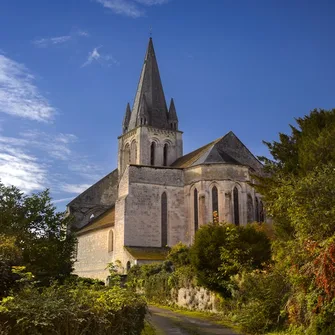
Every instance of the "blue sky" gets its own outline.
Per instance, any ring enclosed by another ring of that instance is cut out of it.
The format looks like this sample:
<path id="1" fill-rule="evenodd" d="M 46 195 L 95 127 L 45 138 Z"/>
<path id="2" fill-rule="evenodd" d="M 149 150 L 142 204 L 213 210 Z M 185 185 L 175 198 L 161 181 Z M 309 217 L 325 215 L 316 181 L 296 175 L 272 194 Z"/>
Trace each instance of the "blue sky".
<path id="1" fill-rule="evenodd" d="M 59 210 L 64 210 L 67 202 L 117 166 L 117 136 L 121 134 L 121 124 L 127 102 L 133 102 L 151 27 L 166 98 L 174 97 L 179 119 L 179 128 L 184 131 L 184 154 L 221 136 L 231 130 L 257 155 L 264 155 L 267 151 L 261 140 L 271 141 L 278 138 L 278 132 L 289 132 L 288 123 L 294 123 L 294 117 L 304 116 L 313 108 L 333 109 L 335 86 L 335 19 L 335 1 L 187 0 L 2 0 L 0 4 L 0 154 L 0 179 L 6 184 L 14 184 L 26 192 L 34 192 L 49 188 Z"/>

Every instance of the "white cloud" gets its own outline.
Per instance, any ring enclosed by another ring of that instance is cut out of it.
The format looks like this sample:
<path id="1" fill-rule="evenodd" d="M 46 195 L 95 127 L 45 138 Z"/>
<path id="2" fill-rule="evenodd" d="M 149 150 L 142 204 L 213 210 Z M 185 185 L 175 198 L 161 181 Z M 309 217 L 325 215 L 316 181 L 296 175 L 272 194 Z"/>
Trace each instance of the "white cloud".
<path id="1" fill-rule="evenodd" d="M 67 162 L 73 155 L 69 145 L 77 140 L 73 134 L 61 134 L 52 135 L 36 131 L 28 131 L 20 135 L 20 137 L 9 137 L 0 135 L 0 177 L 3 183 L 7 185 L 14 185 L 26 192 L 29 192 L 44 189 L 52 184 L 49 171 L 50 165 L 56 161 L 63 161 Z"/>
<path id="2" fill-rule="evenodd" d="M 35 40 L 33 42 L 36 46 L 41 47 L 46 47 L 51 44 L 55 45 L 60 44 L 62 44 L 70 40 L 71 38 L 71 36 L 69 35 L 65 35 L 63 36 L 48 38 L 43 38 Z"/>
<path id="3" fill-rule="evenodd" d="M 134 0 L 139 3 L 147 6 L 160 5 L 164 4 L 169 2 L 171 0 Z"/>
<path id="4" fill-rule="evenodd" d="M 113 11 L 114 13 L 123 15 L 128 16 L 133 18 L 137 18 L 145 15 L 145 11 L 143 6 L 148 6 L 161 5 L 170 1 L 168 0 L 94 0 L 101 4 L 105 7 Z"/>
<path id="5" fill-rule="evenodd" d="M 56 111 L 54 107 L 51 106 L 45 97 L 43 97 L 34 83 L 35 78 L 29 70 L 23 65 L 16 62 L 5 56 L 0 54 L 0 112 L 16 116 L 33 120 L 46 122 L 51 120 Z"/>
<path id="6" fill-rule="evenodd" d="M 51 201 L 55 204 L 67 202 L 74 199 L 72 198 L 74 197 L 67 197 L 69 198 L 65 198 L 53 200 Z"/>
<path id="7" fill-rule="evenodd" d="M 113 64 L 115 65 L 119 65 L 119 63 L 112 55 L 108 54 L 102 54 L 98 51 L 101 47 L 96 47 L 90 52 L 89 53 L 87 59 L 82 65 L 82 67 L 85 67 L 89 65 L 93 62 L 98 62 L 102 64 L 105 64 L 109 66 Z"/>
<path id="8" fill-rule="evenodd" d="M 30 147 L 34 147 L 43 151 L 47 153 L 51 157 L 60 160 L 66 160 L 70 157 L 72 153 L 68 145 L 77 141 L 77 137 L 72 134 L 67 134 L 59 133 L 55 135 L 51 135 L 44 132 L 40 132 L 36 130 L 30 130 L 25 132 L 21 133 L 22 137 L 26 139 Z"/>
<path id="9" fill-rule="evenodd" d="M 41 38 L 33 40 L 33 44 L 38 47 L 47 47 L 51 45 L 57 45 L 66 43 L 76 38 L 77 37 L 89 37 L 89 33 L 85 31 L 81 30 L 78 30 L 74 32 L 67 35 L 58 36 L 54 37 Z"/>
<path id="10" fill-rule="evenodd" d="M 89 158 L 79 154 L 74 151 L 71 146 L 77 141 L 77 137 L 72 134 L 57 133 L 53 135 L 36 130 L 30 130 L 21 133 L 16 137 L 5 136 L 0 133 L 0 180 L 6 185 L 15 185 L 23 191 L 28 193 L 49 188 L 57 194 L 67 193 L 76 194 L 80 193 L 91 186 L 90 182 L 92 183 L 100 178 L 105 172 L 97 165 L 89 161 Z M 74 180 L 79 180 L 79 183 L 70 183 Z M 60 172 L 62 168 L 64 172 Z"/>
<path id="11" fill-rule="evenodd" d="M 92 52 L 90 52 L 86 61 L 82 66 L 83 67 L 84 67 L 91 64 L 94 60 L 97 61 L 101 58 L 101 56 L 99 52 L 98 53 L 98 48 L 94 48 Z"/>
<path id="12" fill-rule="evenodd" d="M 81 193 L 91 186 L 93 185 L 89 184 L 71 184 L 65 183 L 61 185 L 61 190 L 68 193 L 78 194 Z"/>
<path id="13" fill-rule="evenodd" d="M 42 164 L 38 163 L 37 158 L 32 155 L 25 154 L 21 149 L 14 148 L 13 146 L 1 145 L 0 160 L 1 182 L 7 185 L 15 185 L 23 191 L 28 192 L 40 190 L 46 187 L 47 177 L 47 168 Z"/>

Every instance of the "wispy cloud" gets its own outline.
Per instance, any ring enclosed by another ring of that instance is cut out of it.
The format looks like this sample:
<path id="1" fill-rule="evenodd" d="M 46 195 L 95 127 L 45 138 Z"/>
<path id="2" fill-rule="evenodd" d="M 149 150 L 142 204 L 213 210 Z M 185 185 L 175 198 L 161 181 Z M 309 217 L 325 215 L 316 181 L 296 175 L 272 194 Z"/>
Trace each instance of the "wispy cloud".
<path id="1" fill-rule="evenodd" d="M 107 171 L 102 171 L 101 167 L 91 163 L 89 158 L 79 154 L 71 148 L 78 141 L 77 137 L 72 134 L 57 133 L 53 135 L 36 130 L 30 130 L 22 132 L 15 137 L 5 136 L 0 132 L 0 177 L 2 182 L 7 185 L 15 185 L 27 193 L 44 189 L 48 187 L 57 194 L 65 193 L 76 194 L 80 193 L 89 187 L 92 183 L 100 178 Z M 53 168 L 55 166 L 59 169 L 64 169 L 65 173 L 56 172 Z M 72 183 L 70 182 L 75 179 L 83 182 Z"/>
<path id="2" fill-rule="evenodd" d="M 55 204 L 56 204 L 68 202 L 74 198 L 72 197 L 68 197 L 66 198 L 59 199 L 53 200 L 51 201 Z"/>
<path id="3" fill-rule="evenodd" d="M 72 153 L 69 145 L 77 141 L 77 137 L 72 134 L 67 134 L 59 133 L 55 135 L 51 135 L 46 133 L 35 130 L 30 130 L 25 132 L 21 133 L 22 137 L 27 140 L 26 141 L 29 145 L 29 147 L 34 147 L 38 149 L 48 153 L 49 156 L 55 159 L 62 160 L 68 160 Z"/>
<path id="4" fill-rule="evenodd" d="M 81 193 L 91 186 L 91 184 L 69 184 L 65 183 L 61 185 L 61 189 L 65 192 L 70 193 L 77 194 Z"/>
<path id="5" fill-rule="evenodd" d="M 94 0 L 101 4 L 105 7 L 113 11 L 114 13 L 123 15 L 128 16 L 133 18 L 137 18 L 145 15 L 146 12 L 143 6 L 148 6 L 161 5 L 166 3 L 171 0 Z"/>
<path id="6" fill-rule="evenodd" d="M 74 32 L 66 35 L 58 36 L 54 37 L 40 38 L 33 40 L 33 44 L 38 47 L 47 47 L 53 45 L 58 45 L 66 43 L 78 37 L 89 37 L 89 33 L 85 31 L 81 30 L 78 30 Z"/>
<path id="7" fill-rule="evenodd" d="M 46 187 L 47 179 L 47 167 L 39 163 L 36 157 L 32 155 L 26 154 L 23 150 L 16 148 L 11 145 L 2 145 L 0 153 L 0 161 L 1 181 L 7 185 L 15 185 L 25 192 L 29 192 L 42 189 Z"/>
<path id="8" fill-rule="evenodd" d="M 32 73 L 23 65 L 5 56 L 0 54 L 0 112 L 20 117 L 38 121 L 50 121 L 57 110 L 50 105 L 46 98 L 42 96 L 35 84 L 35 79 Z"/>
<path id="9" fill-rule="evenodd" d="M 101 64 L 106 64 L 107 66 L 111 66 L 112 64 L 117 65 L 119 65 L 119 63 L 112 55 L 108 54 L 103 54 L 98 51 L 101 47 L 96 47 L 90 52 L 89 53 L 87 59 L 82 65 L 82 67 L 85 67 L 93 63 L 93 62 L 97 62 Z"/>
<path id="10" fill-rule="evenodd" d="M 136 2 L 147 6 L 160 5 L 168 3 L 171 0 L 135 0 Z"/>

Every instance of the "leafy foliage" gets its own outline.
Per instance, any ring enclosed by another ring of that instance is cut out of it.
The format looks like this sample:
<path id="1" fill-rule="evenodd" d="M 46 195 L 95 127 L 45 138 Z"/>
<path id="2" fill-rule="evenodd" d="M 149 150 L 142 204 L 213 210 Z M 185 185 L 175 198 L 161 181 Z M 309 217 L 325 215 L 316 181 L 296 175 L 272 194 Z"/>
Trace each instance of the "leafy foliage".
<path id="1" fill-rule="evenodd" d="M 65 213 L 56 213 L 51 201 L 48 190 L 35 194 L 29 195 L 25 195 L 18 189 L 13 186 L 7 187 L 0 183 L 0 233 L 3 239 L 6 239 L 12 243 L 12 247 L 17 251 L 13 254 L 19 255 L 6 262 L 11 266 L 25 266 L 28 272 L 32 272 L 37 280 L 44 284 L 48 284 L 51 279 L 59 279 L 64 278 L 72 272 L 73 256 L 75 244 L 75 237 L 67 232 L 67 226 L 71 219 L 65 217 Z M 5 257 L 5 248 L 0 248 L 0 260 Z"/>
<path id="2" fill-rule="evenodd" d="M 265 263 L 270 261 L 271 255 L 271 251 L 270 240 L 264 232 L 257 228 L 257 225 L 238 226 L 223 223 L 221 224 L 210 224 L 202 226 L 196 234 L 195 241 L 191 249 L 191 260 L 196 271 L 199 284 L 209 289 L 220 293 L 227 297 L 231 295 L 231 276 L 235 275 L 243 270 L 261 269 Z"/>
<path id="3" fill-rule="evenodd" d="M 40 335 L 61 335 L 66 334 L 70 335 L 89 334 L 103 335 L 108 334 L 120 335 L 125 334 L 140 334 L 144 326 L 144 318 L 146 311 L 146 303 L 141 297 L 129 291 L 116 287 L 109 289 L 104 288 L 100 285 L 90 286 L 86 285 L 66 286 L 52 285 L 51 287 L 40 289 L 29 287 L 17 294 L 3 299 L 0 305 L 0 326 L 3 335 L 19 335 L 23 334 Z"/>
<path id="4" fill-rule="evenodd" d="M 280 142 L 266 143 L 274 159 L 273 161 L 263 158 L 268 175 L 259 178 L 259 183 L 256 187 L 264 196 L 267 212 L 273 219 L 276 234 L 276 238 L 273 244 L 273 251 L 275 267 L 285 275 L 291 286 L 291 292 L 286 305 L 287 316 L 291 329 L 304 329 L 305 334 L 335 334 L 335 324 L 330 320 L 333 312 L 335 289 L 334 285 L 335 275 L 335 243 L 335 175 L 334 171 L 335 161 L 335 109 L 329 111 L 323 110 L 313 110 L 309 115 L 297 119 L 298 128 L 291 126 L 292 131 L 291 135 L 280 134 Z"/>

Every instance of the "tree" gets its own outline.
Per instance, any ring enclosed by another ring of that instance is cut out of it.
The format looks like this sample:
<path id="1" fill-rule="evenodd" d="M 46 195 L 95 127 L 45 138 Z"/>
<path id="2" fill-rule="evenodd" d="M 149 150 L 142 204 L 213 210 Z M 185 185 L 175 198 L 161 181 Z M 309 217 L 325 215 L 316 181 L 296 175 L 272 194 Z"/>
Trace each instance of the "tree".
<path id="1" fill-rule="evenodd" d="M 208 224 L 201 227 L 196 234 L 194 243 L 191 249 L 191 262 L 196 270 L 199 284 L 222 294 L 228 298 L 231 293 L 231 276 L 243 271 L 262 268 L 264 263 L 268 262 L 271 257 L 271 247 L 269 238 L 266 235 L 257 225 L 237 226 L 232 224 L 220 223 L 215 224 Z"/>
<path id="2" fill-rule="evenodd" d="M 20 259 L 15 260 L 14 265 L 21 265 L 25 266 L 27 271 L 32 272 L 37 280 L 46 283 L 53 279 L 60 279 L 65 277 L 72 272 L 73 254 L 75 246 L 75 237 L 71 234 L 67 234 L 66 228 L 71 218 L 65 218 L 65 213 L 56 213 L 51 201 L 48 190 L 35 194 L 29 195 L 25 195 L 17 188 L 13 186 L 8 187 L 0 183 L 0 234 L 13 242 L 20 254 Z M 2 249 L 1 251 L 1 257 L 4 257 Z"/>
<path id="3" fill-rule="evenodd" d="M 303 118 L 296 119 L 298 127 L 291 126 L 291 135 L 281 134 L 278 142 L 266 143 L 274 160 L 263 158 L 267 175 L 258 178 L 259 184 L 254 186 L 264 197 L 267 213 L 272 217 L 276 233 L 276 239 L 273 244 L 274 258 L 276 265 L 288 278 L 292 287 L 291 295 L 287 303 L 290 321 L 312 327 L 316 317 L 326 334 L 335 333 L 335 321 L 329 322 L 333 315 L 330 306 L 334 305 L 335 291 L 335 268 L 334 264 L 335 258 L 335 142 L 335 109 L 330 110 L 314 110 Z M 320 329 L 310 333 L 321 334 Z"/>

